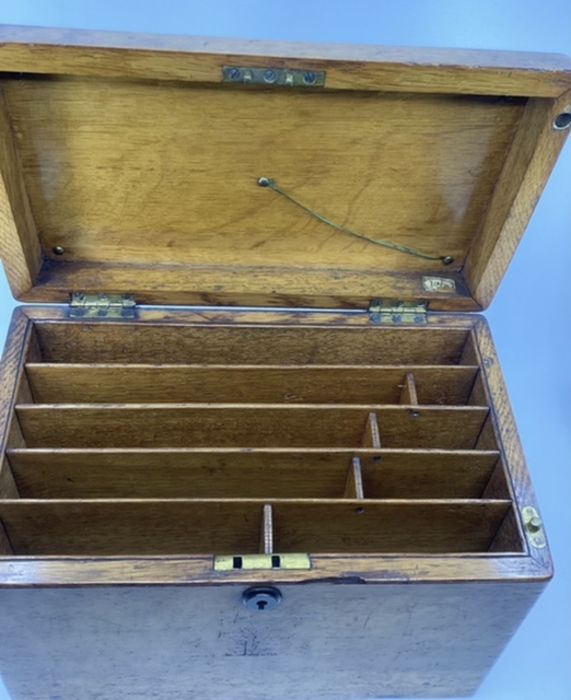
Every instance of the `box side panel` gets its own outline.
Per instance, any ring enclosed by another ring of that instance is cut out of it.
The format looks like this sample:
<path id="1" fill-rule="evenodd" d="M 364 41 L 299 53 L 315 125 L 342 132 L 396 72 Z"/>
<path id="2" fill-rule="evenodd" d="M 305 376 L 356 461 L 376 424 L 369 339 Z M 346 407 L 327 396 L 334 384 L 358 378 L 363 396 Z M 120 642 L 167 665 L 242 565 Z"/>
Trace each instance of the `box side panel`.
<path id="1" fill-rule="evenodd" d="M 479 363 L 482 368 L 483 377 L 492 410 L 491 417 L 497 441 L 500 446 L 511 485 L 514 502 L 520 523 L 520 528 L 526 538 L 530 555 L 544 571 L 546 577 L 553 574 L 553 566 L 550 552 L 545 533 L 540 520 L 540 529 L 536 530 L 525 522 L 525 514 L 531 509 L 538 516 L 539 509 L 509 398 L 508 391 L 503 375 L 488 323 L 484 317 L 479 317 L 473 331 L 479 356 Z"/>
<path id="2" fill-rule="evenodd" d="M 0 669 L 13 700 L 88 700 L 96 697 L 100 700 L 159 698 L 173 700 L 191 695 L 209 700 L 275 700 L 296 697 L 334 700 L 399 696 L 440 697 L 472 694 L 542 589 L 542 584 L 428 584 L 337 585 L 323 584 L 282 587 L 283 603 L 270 612 L 252 612 L 242 605 L 243 586 L 197 587 L 113 587 L 99 588 L 3 590 L 0 595 L 0 635 L 9 642 L 0 647 Z"/>

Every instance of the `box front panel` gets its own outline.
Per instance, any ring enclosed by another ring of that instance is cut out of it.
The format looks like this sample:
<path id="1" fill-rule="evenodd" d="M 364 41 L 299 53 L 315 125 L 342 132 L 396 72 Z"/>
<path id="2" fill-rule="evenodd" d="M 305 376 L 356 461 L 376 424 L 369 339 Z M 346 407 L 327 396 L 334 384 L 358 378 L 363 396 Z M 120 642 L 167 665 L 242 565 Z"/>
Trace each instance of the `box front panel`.
<path id="1" fill-rule="evenodd" d="M 471 694 L 539 592 L 538 586 L 479 584 L 346 585 L 314 584 L 282 587 L 282 605 L 269 612 L 248 611 L 241 602 L 243 587 L 237 586 L 7 590 L 0 592 L 0 632 L 5 642 L 0 649 L 0 669 L 13 700 L 123 700 L 201 698 L 208 700 L 284 700 L 294 697 L 340 700 L 417 695 L 437 697 Z"/>

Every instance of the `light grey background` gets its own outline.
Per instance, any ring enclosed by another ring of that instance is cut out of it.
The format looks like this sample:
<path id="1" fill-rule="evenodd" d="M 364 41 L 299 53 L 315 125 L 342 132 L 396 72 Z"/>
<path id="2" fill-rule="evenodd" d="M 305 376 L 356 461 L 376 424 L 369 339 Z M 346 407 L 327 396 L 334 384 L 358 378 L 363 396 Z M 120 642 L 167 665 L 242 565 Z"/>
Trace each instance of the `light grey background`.
<path id="1" fill-rule="evenodd" d="M 556 577 L 476 695 L 479 700 L 569 700 L 571 696 L 571 432 L 571 310 L 571 145 L 567 147 L 558 164 L 497 297 L 487 314 L 493 331 L 556 562 Z M 571 53 L 571 0 L 432 0 L 387 1 L 341 0 L 273 2 L 269 0 L 162 2 L 102 0 L 95 2 L 4 0 L 0 5 L 0 23 L 294 40 L 549 51 Z M 5 337 L 14 303 L 4 277 L 0 271 L 0 340 Z M 0 700 L 10 697 L 0 688 Z"/>

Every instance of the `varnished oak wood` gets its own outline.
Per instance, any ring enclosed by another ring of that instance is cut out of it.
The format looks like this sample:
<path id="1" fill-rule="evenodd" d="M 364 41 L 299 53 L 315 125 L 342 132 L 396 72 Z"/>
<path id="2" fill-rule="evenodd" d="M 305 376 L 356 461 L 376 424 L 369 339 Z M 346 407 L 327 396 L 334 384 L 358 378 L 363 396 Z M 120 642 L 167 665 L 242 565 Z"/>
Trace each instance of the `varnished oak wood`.
<path id="1" fill-rule="evenodd" d="M 311 44 L 197 37 L 5 26 L 0 29 L 0 70 L 67 75 L 71 74 L 98 77 L 173 80 L 192 82 L 220 83 L 222 65 L 234 64 L 266 67 L 269 60 L 275 66 L 328 71 L 328 86 L 334 89 L 444 93 L 461 93 L 555 97 L 571 87 L 571 59 L 561 54 L 399 47 L 386 47 L 331 44 Z"/>
<path id="2" fill-rule="evenodd" d="M 212 555 L 139 557 L 61 557 L 0 557 L 0 590 L 49 586 L 96 587 L 104 586 L 177 585 L 188 587 L 213 585 L 244 586 L 263 584 L 281 585 L 291 583 L 301 584 L 319 582 L 346 584 L 431 583 L 461 583 L 477 581 L 507 585 L 511 582 L 520 585 L 546 585 L 554 575 L 552 566 L 520 553 L 492 553 L 487 554 L 389 555 L 348 555 L 343 553 L 311 555 L 311 569 L 260 571 L 247 570 L 224 572 L 214 571 Z"/>
<path id="3" fill-rule="evenodd" d="M 416 407 L 381 405 L 377 406 L 257 404 L 24 404 L 16 407 L 16 414 L 21 425 L 26 443 L 29 447 L 171 447 L 178 446 L 293 447 L 361 447 L 371 410 L 378 414 L 380 440 L 383 447 L 427 447 L 457 449 L 470 449 L 474 447 L 488 411 L 485 407 L 430 406 Z"/>
<path id="4" fill-rule="evenodd" d="M 17 296 L 23 294 L 33 287 L 41 265 L 40 243 L 30 207 L 19 156 L 14 139 L 14 135 L 3 92 L 0 87 L 0 258 L 3 262 L 5 271 L 13 292 Z"/>
<path id="5" fill-rule="evenodd" d="M 347 475 L 344 494 L 343 494 L 345 498 L 354 499 L 364 499 L 364 493 L 361 462 L 360 457 L 356 456 L 352 458 L 350 466 L 347 471 Z"/>
<path id="6" fill-rule="evenodd" d="M 502 450 L 506 465 L 509 465 L 509 484 L 513 498 L 520 508 L 530 505 L 539 510 L 515 421 L 509 400 L 508 394 L 499 363 L 488 323 L 482 317 L 475 326 L 473 331 L 476 339 L 480 362 L 482 363 L 482 376 L 485 381 L 485 389 L 495 408 L 490 417 L 499 446 Z M 531 555 L 543 565 L 551 567 L 551 558 L 548 547 L 542 548 L 534 547 L 524 532 L 520 516 L 514 522 L 520 536 L 527 540 Z"/>
<path id="7" fill-rule="evenodd" d="M 0 502 L 0 516 L 15 552 L 20 555 L 132 556 L 195 554 L 241 554 L 258 552 L 264 501 L 241 500 L 138 500 L 30 501 L 20 499 Z M 329 500 L 289 501 L 281 499 L 272 501 L 274 549 L 278 552 L 423 553 L 486 552 L 510 506 L 510 502 L 502 500 L 384 500 Z"/>
<path id="8" fill-rule="evenodd" d="M 90 700 L 98 694 L 104 698 L 160 696 L 161 700 L 178 700 L 189 691 L 206 700 L 288 700 L 304 688 L 305 696 L 338 700 L 419 695 L 438 697 L 462 695 L 473 692 L 543 588 L 541 584 L 446 583 L 425 585 L 383 583 L 381 588 L 348 582 L 338 587 L 322 581 L 307 586 L 283 585 L 283 604 L 267 615 L 254 615 L 239 602 L 244 585 L 200 587 L 183 586 L 76 588 L 1 591 L 0 627 L 11 642 L 0 647 L 0 668 L 14 700 L 46 700 L 46 691 L 68 700 Z M 57 648 L 61 681 L 46 671 Z M 30 674 L 30 668 L 46 669 L 45 675 Z M 30 646 L 28 638 L 42 641 Z"/>
<path id="9" fill-rule="evenodd" d="M 399 299 L 410 300 L 425 296 L 420 274 L 388 271 L 378 272 L 322 269 L 300 270 L 295 267 L 282 272 L 288 284 L 281 289 L 274 289 L 279 270 L 274 267 L 264 266 L 215 269 L 186 265 L 139 266 L 110 263 L 96 269 L 93 264 L 75 262 L 65 263 L 49 258 L 43 265 L 34 288 L 19 298 L 23 301 L 34 303 L 47 301 L 68 303 L 70 290 L 99 293 L 102 288 L 134 295 L 139 303 L 158 305 L 186 305 L 330 308 L 367 309 L 374 294 L 384 298 L 393 298 L 397 289 Z M 430 305 L 433 310 L 475 311 L 481 308 L 471 297 L 461 274 L 446 270 L 446 277 L 456 282 L 456 293 L 430 294 Z M 220 283 L 220 274 L 225 278 L 224 288 Z M 142 289 L 142 274 L 145 281 Z"/>
<path id="10" fill-rule="evenodd" d="M 321 364 L 368 365 L 381 363 L 401 364 L 404 356 L 410 364 L 459 364 L 467 339 L 468 328 L 422 327 L 384 328 L 371 325 L 367 316 L 349 314 L 333 316 L 329 325 L 324 315 L 324 324 L 316 328 L 310 326 L 319 318 L 300 314 L 284 315 L 253 312 L 240 323 L 241 316 L 233 317 L 233 313 L 194 313 L 186 320 L 183 312 L 178 322 L 172 322 L 179 315 L 176 310 L 170 319 L 158 314 L 156 320 L 164 323 L 146 323 L 154 318 L 152 311 L 141 311 L 140 322 L 120 323 L 62 323 L 40 322 L 35 325 L 44 360 L 49 362 L 116 363 L 143 363 L 274 364 Z M 35 314 L 36 308 L 25 312 Z M 60 318 L 67 318 L 64 311 Z"/>
<path id="11" fill-rule="evenodd" d="M 343 492 L 346 476 L 350 473 L 351 493 L 355 492 L 352 465 L 353 456 L 359 457 L 361 477 L 368 498 L 477 498 L 483 495 L 499 456 L 497 452 L 468 451 L 313 448 L 286 449 L 272 448 L 249 450 L 207 448 L 149 449 L 9 449 L 8 456 L 21 497 L 30 499 L 95 498 L 248 497 L 289 497 L 296 498 L 339 497 Z M 508 492 L 499 488 L 493 497 L 504 498 Z"/>
<path id="12" fill-rule="evenodd" d="M 145 304 L 228 304 L 365 308 L 377 297 L 426 300 L 434 310 L 475 310 L 489 304 L 566 136 L 552 129 L 553 117 L 569 107 L 570 61 L 557 56 L 512 54 L 335 47 L 276 46 L 260 44 L 189 40 L 144 39 L 137 49 L 132 39 L 7 28 L 0 44 L 1 86 L 6 104 L 3 126 L 7 192 L 5 250 L 14 294 L 28 301 L 66 301 L 71 291 L 129 293 Z M 326 70 L 326 89 L 241 88 L 221 84 L 222 67 L 235 60 L 257 65 Z M 261 174 L 277 178 L 281 185 L 319 212 L 362 233 L 455 258 L 451 267 L 403 254 L 333 231 L 274 193 L 255 184 Z M 422 276 L 443 276 L 455 284 L 427 292 Z"/>
<path id="13" fill-rule="evenodd" d="M 376 411 L 370 411 L 367 416 L 362 442 L 362 446 L 372 448 L 379 449 L 382 447 L 378 417 Z"/>
<path id="14" fill-rule="evenodd" d="M 273 516 L 273 508 L 271 504 L 264 504 L 262 511 L 262 515 L 260 533 L 260 553 L 267 554 L 272 554 L 274 550 L 274 539 Z"/>
<path id="15" fill-rule="evenodd" d="M 156 324 L 163 326 L 186 326 L 217 327 L 222 326 L 258 328 L 268 325 L 279 328 L 318 328 L 324 330 L 357 328 L 380 331 L 384 327 L 372 325 L 369 313 L 362 309 L 297 309 L 293 307 L 285 308 L 236 308 L 232 306 L 195 306 L 190 308 L 170 307 L 148 307 L 144 305 L 137 309 L 135 326 L 141 324 L 150 327 Z M 473 354 L 464 355 L 471 337 L 470 331 L 480 316 L 474 313 L 429 313 L 424 327 L 406 325 L 393 327 L 393 331 L 411 332 L 411 338 L 418 332 L 426 329 L 446 331 L 448 343 L 452 343 L 454 352 L 450 359 L 446 350 L 440 355 L 446 359 L 445 363 L 474 365 Z M 60 305 L 31 304 L 18 307 L 21 313 L 34 322 L 38 345 L 43 347 L 45 339 L 40 336 L 41 330 L 49 325 L 70 327 L 87 324 L 94 330 L 110 324 L 85 322 L 80 324 L 70 318 L 69 304 Z M 111 326 L 120 328 L 126 325 L 115 321 Z M 132 358 L 127 357 L 126 362 L 131 362 Z M 428 335 L 420 338 L 427 341 Z"/>
<path id="16" fill-rule="evenodd" d="M 569 132 L 553 130 L 553 122 L 561 112 L 571 112 L 571 90 L 556 100 L 530 100 L 526 107 L 492 198 L 479 235 L 466 259 L 466 278 L 476 300 L 484 307 L 489 304 L 513 256 Z"/>
<path id="17" fill-rule="evenodd" d="M 10 489 L 10 475 L 4 472 L 4 452 L 7 447 L 14 447 L 23 446 L 19 425 L 14 412 L 14 406 L 18 398 L 21 384 L 25 373 L 23 364 L 32 333 L 32 325 L 22 309 L 16 309 L 13 314 L 9 328 L 8 335 L 2 356 L 0 360 L 0 487 Z"/>
<path id="18" fill-rule="evenodd" d="M 239 293 L 226 269 L 242 270 L 255 278 L 260 268 L 273 275 L 273 292 L 293 295 L 296 282 L 326 292 L 315 272 L 341 269 L 352 276 L 369 272 L 361 281 L 362 295 L 371 299 L 382 270 L 415 275 L 448 272 L 441 263 L 406 255 L 333 231 L 269 190 L 257 186 L 256 178 L 268 173 L 311 207 L 371 237 L 384 237 L 406 246 L 421 246 L 429 253 L 454 257 L 450 270 L 458 272 L 492 193 L 523 104 L 473 97 L 316 92 L 299 95 L 287 90 L 234 90 L 162 85 L 158 100 L 156 84 L 40 79 L 5 80 L 4 89 L 42 242 L 49 259 L 100 266 L 117 265 L 139 267 L 139 280 L 130 291 L 136 296 L 149 291 L 140 269 L 172 267 L 190 266 L 210 275 L 203 292 Z M 42 178 L 48 161 L 56 181 L 60 172 L 66 172 L 66 187 L 46 191 Z M 110 206 L 111 187 L 120 178 L 122 206 Z M 227 133 L 229 138 L 212 140 L 211 133 Z M 61 245 L 65 252 L 59 258 L 50 251 Z M 255 146 L 264 142 L 272 157 Z M 165 171 L 169 177 L 152 178 L 151 174 Z M 256 291 L 251 282 L 242 293 Z M 62 150 L 62 135 L 71 134 Z M 326 172 L 327 178 L 306 176 Z"/>
<path id="19" fill-rule="evenodd" d="M 284 366 L 242 365 L 202 365 L 66 364 L 35 363 L 25 365 L 34 400 L 39 403 L 105 402 L 116 403 L 207 401 L 229 402 L 344 403 L 398 403 L 400 397 L 406 398 L 401 403 L 410 404 L 420 403 L 427 404 L 467 404 L 478 369 L 474 366 L 403 366 L 293 365 Z M 409 376 L 414 376 L 414 392 L 403 393 L 410 384 Z"/>
<path id="20" fill-rule="evenodd" d="M 375 328 L 365 313 L 324 309 L 366 309 L 374 298 L 426 301 L 431 311 L 473 311 L 490 303 L 566 137 L 551 127 L 555 116 L 571 109 L 571 62 L 563 57 L 485 52 L 311 46 L 3 28 L 0 34 L 0 250 L 14 294 L 24 300 L 68 302 L 70 291 L 132 293 L 139 303 L 315 307 L 311 310 L 138 309 L 133 323 L 71 321 L 64 306 L 17 311 L 0 371 L 0 634 L 0 670 L 16 700 L 152 697 L 176 700 L 190 689 L 203 698 L 268 700 L 297 696 L 338 700 L 397 695 L 455 696 L 473 691 L 553 573 L 549 548 L 537 548 L 522 526 L 521 508 L 536 504 L 486 320 L 462 314 L 429 314 L 426 327 Z M 221 84 L 221 66 L 230 64 L 326 70 L 325 90 L 246 89 Z M 259 175 L 274 177 L 293 195 L 341 224 L 455 259 L 447 268 L 335 233 L 272 192 L 255 186 Z M 212 553 L 301 552 L 311 553 L 310 570 L 215 571 Z M 244 588 L 253 584 L 279 585 L 285 598 L 271 617 L 254 616 L 239 601 Z M 424 276 L 446 279 L 431 292 Z"/>

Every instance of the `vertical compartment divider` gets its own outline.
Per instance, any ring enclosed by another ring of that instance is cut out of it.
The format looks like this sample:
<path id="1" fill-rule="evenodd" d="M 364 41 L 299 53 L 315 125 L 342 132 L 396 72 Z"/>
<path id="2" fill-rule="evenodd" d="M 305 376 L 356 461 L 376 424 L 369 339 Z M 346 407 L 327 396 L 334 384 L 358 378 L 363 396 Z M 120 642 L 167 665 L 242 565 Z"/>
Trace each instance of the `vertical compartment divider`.
<path id="1" fill-rule="evenodd" d="M 364 494 L 362 474 L 361 461 L 359 457 L 355 455 L 352 459 L 350 467 L 347 474 L 347 478 L 344 495 L 344 498 L 351 499 L 364 499 Z"/>
<path id="2" fill-rule="evenodd" d="M 363 439 L 363 447 L 379 449 L 381 448 L 381 444 L 380 433 L 377 414 L 373 412 L 368 414 L 366 427 Z"/>
<path id="3" fill-rule="evenodd" d="M 413 372 L 408 372 L 405 376 L 404 384 L 402 386 L 400 397 L 400 404 L 418 406 L 418 401 L 417 388 Z"/>
<path id="4" fill-rule="evenodd" d="M 271 504 L 264 504 L 262 511 L 262 519 L 260 531 L 260 553 L 269 555 L 273 554 L 274 547 L 273 536 L 273 510 Z"/>

